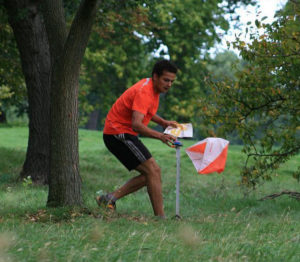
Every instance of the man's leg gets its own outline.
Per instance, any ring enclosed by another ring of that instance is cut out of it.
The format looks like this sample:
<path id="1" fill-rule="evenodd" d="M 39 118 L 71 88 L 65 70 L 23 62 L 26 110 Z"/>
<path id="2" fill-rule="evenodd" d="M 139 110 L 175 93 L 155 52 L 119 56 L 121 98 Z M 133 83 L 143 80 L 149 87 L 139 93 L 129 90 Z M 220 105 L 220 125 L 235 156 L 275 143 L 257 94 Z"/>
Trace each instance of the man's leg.
<path id="1" fill-rule="evenodd" d="M 119 199 L 142 188 L 142 187 L 146 186 L 146 176 L 143 174 L 141 174 L 131 179 L 118 189 L 110 194 L 114 196 L 117 199 Z"/>
<path id="2" fill-rule="evenodd" d="M 147 160 L 141 164 L 135 169 L 142 174 L 131 179 L 125 184 L 121 187 L 115 191 L 110 194 L 118 199 L 119 199 L 127 195 L 136 191 L 145 186 L 147 186 L 147 190 L 151 201 L 154 213 L 157 216 L 164 216 L 163 203 L 162 191 L 161 178 L 161 172 L 160 168 L 152 156 L 151 158 Z"/>
<path id="3" fill-rule="evenodd" d="M 155 215 L 158 216 L 164 217 L 163 201 L 162 190 L 161 176 L 161 172 L 160 168 L 152 156 L 151 158 L 139 165 L 136 169 L 146 176 L 146 184 L 148 193 L 152 204 L 153 210 Z"/>

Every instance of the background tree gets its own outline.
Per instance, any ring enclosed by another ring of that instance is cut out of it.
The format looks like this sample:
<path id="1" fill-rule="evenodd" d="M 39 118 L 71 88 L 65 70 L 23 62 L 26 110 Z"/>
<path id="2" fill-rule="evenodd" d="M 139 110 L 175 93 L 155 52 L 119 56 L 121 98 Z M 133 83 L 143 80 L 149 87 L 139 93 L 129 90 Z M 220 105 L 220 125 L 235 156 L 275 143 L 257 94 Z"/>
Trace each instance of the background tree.
<path id="1" fill-rule="evenodd" d="M 247 63 L 246 61 L 237 56 L 237 54 L 232 51 L 225 51 L 217 54 L 212 60 L 208 62 L 207 66 L 208 74 L 205 79 L 209 79 L 213 83 L 219 84 L 217 83 L 224 81 L 238 81 L 236 76 L 237 72 L 243 70 Z M 215 119 L 211 119 L 212 123 L 204 122 L 202 130 L 205 132 L 209 126 L 210 131 L 206 136 L 215 136 L 214 130 L 218 129 L 220 125 L 215 123 Z M 243 144 L 243 141 L 239 138 L 235 129 L 230 133 L 228 132 L 226 135 L 231 144 Z M 195 114 L 201 119 L 203 109 L 205 112 L 206 106 L 202 104 L 202 107 L 197 110 L 198 114 Z"/>
<path id="2" fill-rule="evenodd" d="M 98 114 L 92 113 L 97 119 L 93 129 L 99 128 L 103 125 L 105 116 L 110 107 L 120 94 L 130 86 L 141 78 L 149 76 L 148 65 L 151 59 L 151 52 L 145 44 L 143 38 L 148 36 L 155 24 L 149 22 L 149 10 L 136 0 L 135 2 L 129 5 L 121 2 L 116 2 L 112 7 L 112 3 L 100 5 L 101 13 L 97 16 L 95 24 L 95 29 L 92 33 L 91 37 L 83 63 L 83 72 L 81 78 L 80 96 L 81 114 L 85 113 L 89 110 L 95 110 Z"/>
<path id="3" fill-rule="evenodd" d="M 10 25 L 12 26 L 20 54 L 23 72 L 26 80 L 29 102 L 29 122 L 30 130 L 35 133 L 32 137 L 35 141 L 29 139 L 26 161 L 30 152 L 35 152 L 37 157 L 42 158 L 46 161 L 30 161 L 33 167 L 30 174 L 35 181 L 36 176 L 32 176 L 36 171 L 41 174 L 40 170 L 36 166 L 42 162 L 46 176 L 43 175 L 43 183 L 47 182 L 48 175 L 51 177 L 49 187 L 48 205 L 76 205 L 81 204 L 81 196 L 80 192 L 81 182 L 78 170 L 78 113 L 77 108 L 79 71 L 81 62 L 91 29 L 97 6 L 97 0 L 90 0 L 82 1 L 77 13 L 69 30 L 67 25 L 63 1 L 43 1 L 17 0 L 4 2 L 8 14 Z M 51 89 L 51 109 L 50 106 L 50 87 Z M 29 149 L 34 146 L 34 150 Z"/>
<path id="4" fill-rule="evenodd" d="M 81 63 L 89 37 L 99 1 L 95 0 L 83 0 L 80 5 L 69 31 L 66 24 L 64 10 L 62 1 L 52 1 L 51 0 L 43 2 L 43 12 L 49 43 L 52 67 L 51 76 L 50 135 L 50 177 L 48 201 L 49 206 L 82 205 L 81 190 L 81 179 L 79 173 L 78 138 L 78 101 L 79 73 Z"/>
<path id="5" fill-rule="evenodd" d="M 234 44 L 239 49 L 242 56 L 249 63 L 243 70 L 238 72 L 236 81 L 226 81 L 214 83 L 212 87 L 213 92 L 209 99 L 213 99 L 213 103 L 206 102 L 206 121 L 213 125 L 217 119 L 219 126 L 217 132 L 219 136 L 237 129 L 238 134 L 245 144 L 243 151 L 248 155 L 242 173 L 242 183 L 254 186 L 262 179 L 266 180 L 271 179 L 271 174 L 283 163 L 300 152 L 300 120 L 299 116 L 300 108 L 300 84 L 299 80 L 300 68 L 300 3 L 296 1 L 289 1 L 283 10 L 277 14 L 277 20 L 269 25 L 257 20 L 254 25 L 249 25 L 251 43 L 247 44 L 238 38 Z M 295 170 L 293 176 L 299 180 L 300 176 L 300 165 Z M 264 34 L 259 34 L 258 29 L 264 29 Z"/>
<path id="6" fill-rule="evenodd" d="M 8 23 L 8 19 L 5 10 L 3 6 L 0 6 L 0 71 L 0 122 L 6 122 L 6 115 L 7 111 L 14 107 L 18 115 L 22 114 L 26 109 L 27 102 L 26 99 L 26 90 L 20 62 L 19 55 L 12 30 Z"/>
<path id="7" fill-rule="evenodd" d="M 207 53 L 208 49 L 220 40 L 221 35 L 216 34 L 216 26 L 227 31 L 229 22 L 223 16 L 231 12 L 240 5 L 253 3 L 255 1 L 231 1 L 221 4 L 222 1 L 211 1 L 201 2 L 193 0 L 175 1 L 163 0 L 165 1 L 144 1 L 137 6 L 131 5 L 114 14 L 115 7 L 110 9 L 108 16 L 102 15 L 102 19 L 98 19 L 98 26 L 90 43 L 84 65 L 85 74 L 81 80 L 86 84 L 82 94 L 86 94 L 86 88 L 90 87 L 91 94 L 88 98 L 95 108 L 100 108 L 102 123 L 108 109 L 116 98 L 127 88 L 140 78 L 149 76 L 149 70 L 157 59 L 168 56 L 177 64 L 180 70 L 175 86 L 167 95 L 161 97 L 159 113 L 165 117 L 175 119 L 182 122 L 188 121 L 199 122 L 194 113 L 196 103 L 194 99 L 206 93 L 204 78 L 207 71 L 206 66 L 210 59 Z M 106 9 L 102 9 L 102 14 L 106 14 Z M 104 36 L 99 41 L 99 35 Z M 84 96 L 85 103 L 88 97 Z"/>
<path id="8" fill-rule="evenodd" d="M 44 184 L 48 183 L 49 165 L 49 139 L 50 95 L 50 58 L 48 40 L 42 16 L 38 7 L 38 1 L 22 0 L 3 1 L 7 11 L 8 19 L 13 30 L 19 53 L 22 67 L 22 71 L 25 79 L 28 99 L 29 136 L 26 157 L 20 177 L 22 178 L 30 176 L 35 183 L 40 184 Z M 16 50 L 12 48 L 10 54 L 16 54 Z M 9 77 L 15 79 L 15 73 Z M 19 61 L 16 58 L 15 62 Z"/>
<path id="9" fill-rule="evenodd" d="M 168 118 L 173 120 L 174 118 L 180 122 L 188 122 L 192 121 L 198 131 L 202 129 L 202 125 L 195 116 L 195 109 L 197 98 L 207 95 L 207 88 L 204 79 L 207 72 L 207 62 L 211 60 L 207 52 L 216 42 L 220 41 L 222 35 L 218 34 L 216 28 L 227 31 L 229 27 L 229 22 L 223 15 L 233 13 L 234 9 L 243 4 L 253 4 L 255 1 L 202 1 L 200 5 L 198 0 L 178 1 L 163 0 L 155 6 L 156 12 L 151 12 L 153 21 L 160 26 L 159 30 L 155 30 L 149 43 L 157 49 L 162 45 L 167 46 L 167 53 L 170 57 L 180 69 L 180 72 L 172 90 L 163 98 L 163 106 L 159 111 Z M 162 51 L 163 56 L 165 51 Z"/>
<path id="10" fill-rule="evenodd" d="M 213 81 L 222 81 L 228 79 L 235 80 L 236 78 L 236 74 L 238 70 L 242 70 L 243 68 L 246 64 L 246 62 L 240 58 L 237 54 L 232 51 L 223 51 L 225 52 L 217 53 L 216 55 L 207 65 L 207 70 Z"/>

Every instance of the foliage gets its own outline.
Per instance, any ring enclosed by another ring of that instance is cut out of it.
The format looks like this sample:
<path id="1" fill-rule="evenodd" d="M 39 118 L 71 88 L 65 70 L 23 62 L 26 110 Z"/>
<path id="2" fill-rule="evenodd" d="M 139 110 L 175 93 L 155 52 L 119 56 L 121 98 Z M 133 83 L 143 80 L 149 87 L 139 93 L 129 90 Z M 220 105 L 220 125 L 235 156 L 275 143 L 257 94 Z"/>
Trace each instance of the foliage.
<path id="1" fill-rule="evenodd" d="M 98 12 L 96 21 L 83 63 L 80 83 L 79 103 L 81 124 L 85 123 L 90 112 L 94 110 L 100 110 L 102 124 L 107 111 L 116 98 L 127 88 L 141 78 L 150 76 L 150 72 L 155 59 L 154 54 L 161 56 L 169 55 L 180 69 L 177 83 L 171 93 L 162 97 L 162 105 L 159 112 L 167 118 L 171 118 L 180 121 L 194 121 L 195 101 L 189 97 L 196 97 L 206 93 L 203 80 L 206 70 L 206 60 L 210 59 L 203 54 L 222 37 L 215 32 L 217 27 L 227 31 L 229 22 L 223 17 L 227 13 L 232 13 L 236 7 L 242 4 L 254 4 L 253 0 L 233 0 L 225 2 L 218 0 L 201 2 L 193 0 L 179 1 L 134 1 L 129 1 L 102 1 Z M 17 51 L 11 30 L 7 24 L 5 13 L 2 9 L 1 27 L 6 28 L 3 32 L 3 36 L 10 39 L 9 45 L 1 46 L 1 52 L 10 55 L 10 59 L 1 61 L 10 61 L 9 65 L 2 63 L 0 67 L 5 74 L 1 74 L 8 81 L 13 81 L 18 83 L 8 83 L 4 85 L 11 90 L 10 95 L 14 94 L 13 99 L 6 99 L 10 104 L 17 105 L 21 113 L 27 109 L 27 103 L 24 103 L 25 87 Z M 63 0 L 68 27 L 70 25 L 80 1 Z M 163 45 L 167 47 L 166 53 L 161 49 Z M 0 43 L 4 45 L 7 41 Z"/>
<path id="2" fill-rule="evenodd" d="M 30 176 L 28 176 L 28 177 L 23 179 L 22 184 L 24 188 L 27 188 L 33 184 L 32 180 Z"/>
<path id="3" fill-rule="evenodd" d="M 229 79 L 233 80 L 236 79 L 235 73 L 239 70 L 243 70 L 241 69 L 245 66 L 246 62 L 237 56 L 237 54 L 232 51 L 224 51 L 224 52 L 216 54 L 216 55 L 207 65 L 207 69 L 209 73 L 210 77 L 214 82 L 217 81 L 223 81 Z"/>
<path id="4" fill-rule="evenodd" d="M 200 2 L 195 0 L 177 1 L 163 0 L 165 1 L 129 1 L 125 5 L 123 1 L 102 4 L 86 54 L 83 67 L 84 72 L 81 78 L 82 84 L 81 106 L 87 108 L 85 104 L 93 105 L 88 110 L 100 109 L 102 114 L 102 122 L 111 105 L 122 92 L 141 78 L 151 76 L 151 69 L 155 61 L 165 56 L 169 56 L 180 69 L 174 88 L 165 96 L 161 96 L 161 106 L 158 112 L 165 117 L 183 122 L 196 120 L 194 116 L 196 102 L 194 98 L 206 93 L 203 79 L 205 74 L 208 55 L 204 53 L 222 37 L 215 32 L 217 27 L 227 31 L 229 22 L 224 18 L 225 14 L 242 4 L 250 4 L 255 1 L 230 1 L 230 5 L 221 5 L 221 1 L 204 1 Z"/>
<path id="5" fill-rule="evenodd" d="M 234 9 L 243 4 L 254 4 L 254 0 L 232 0 L 224 2 L 219 0 L 200 2 L 195 0 L 175 1 L 166 0 L 162 1 L 118 1 L 102 1 L 97 14 L 97 18 L 84 60 L 82 69 L 79 99 L 81 124 L 86 122 L 88 114 L 95 109 L 100 110 L 102 123 L 109 108 L 118 96 L 127 88 L 141 78 L 150 76 L 150 71 L 155 59 L 154 54 L 161 56 L 168 55 L 178 66 L 180 70 L 177 83 L 171 93 L 162 97 L 162 105 L 159 112 L 167 118 L 171 118 L 180 121 L 198 121 L 195 117 L 195 98 L 191 101 L 190 97 L 197 97 L 206 93 L 206 85 L 202 78 L 206 73 L 206 66 L 208 58 L 204 52 L 223 36 L 216 33 L 216 28 L 228 30 L 228 21 L 223 17 L 227 13 L 233 13 Z M 5 100 L 10 103 L 6 106 L 16 105 L 21 113 L 27 111 L 27 104 L 24 100 L 26 90 L 21 69 L 18 53 L 11 30 L 8 26 L 5 13 L 1 6 L 1 39 L 6 40 L 1 42 L 1 90 L 7 89 L 11 92 L 5 92 L 5 96 L 13 96 Z M 79 5 L 80 1 L 63 0 L 67 23 L 69 27 Z M 162 46 L 166 46 L 167 51 L 165 52 Z"/>
<path id="6" fill-rule="evenodd" d="M 0 98 L 1 100 L 4 99 L 10 98 L 13 94 L 9 88 L 10 87 L 4 86 L 0 86 Z M 2 101 L 0 101 L 0 106 L 2 106 Z"/>
<path id="7" fill-rule="evenodd" d="M 153 31 L 153 35 L 149 41 L 149 45 L 153 46 L 154 50 L 158 50 L 163 44 L 167 49 L 167 53 L 161 48 L 160 56 L 168 55 L 173 62 L 178 66 L 180 70 L 176 81 L 173 88 L 162 99 L 162 106 L 159 112 L 163 114 L 166 118 L 174 119 L 180 122 L 193 122 L 196 129 L 202 133 L 203 125 L 196 116 L 197 106 L 197 101 L 200 97 L 207 96 L 208 88 L 204 80 L 207 73 L 207 64 L 211 61 L 207 52 L 216 42 L 220 41 L 222 34 L 218 34 L 216 28 L 227 31 L 229 27 L 229 21 L 225 19 L 225 14 L 229 12 L 227 5 L 222 5 L 223 1 L 203 1 L 200 3 L 196 0 L 179 1 L 163 0 L 159 4 L 150 7 L 151 20 L 161 27 Z M 245 4 L 250 4 L 251 1 L 231 1 L 229 9 L 234 10 L 238 5 Z"/>
<path id="8" fill-rule="evenodd" d="M 24 113 L 27 107 L 27 103 L 25 102 L 26 90 L 25 86 L 24 79 L 21 68 L 21 63 L 19 58 L 19 54 L 17 49 L 12 30 L 8 23 L 6 14 L 3 6 L 0 6 L 0 68 L 0 115 L 1 113 L 1 109 L 5 111 L 12 105 L 17 106 L 18 112 L 20 113 Z"/>
<path id="9" fill-rule="evenodd" d="M 149 34 L 150 30 L 154 25 L 150 24 L 148 17 L 148 12 L 137 0 L 135 4 L 122 6 L 124 2 L 116 3 L 114 9 L 107 8 L 106 4 L 100 8 L 84 59 L 81 80 L 80 100 L 81 108 L 89 106 L 89 110 L 81 111 L 84 114 L 94 109 L 100 110 L 102 114 L 102 122 L 110 107 L 119 95 L 123 92 L 130 86 L 141 78 L 148 77 L 148 72 L 144 69 L 147 68 L 149 52 L 140 36 Z"/>
<path id="10" fill-rule="evenodd" d="M 300 91 L 299 87 L 300 83 L 299 77 L 300 73 L 300 21 L 299 17 L 300 11 L 300 4 L 296 1 L 290 1 L 286 6 L 277 16 L 277 20 L 271 24 L 266 24 L 262 21 L 255 20 L 255 25 L 249 24 L 248 30 L 252 42 L 247 44 L 238 38 L 233 45 L 239 49 L 242 56 L 249 64 L 237 73 L 237 80 L 229 80 L 212 83 L 212 93 L 205 107 L 206 121 L 217 128 L 217 135 L 227 134 L 235 130 L 243 141 L 245 145 L 243 151 L 248 155 L 242 173 L 242 183 L 254 186 L 261 180 L 270 180 L 273 172 L 283 163 L 300 152 Z M 299 180 L 300 174 L 300 165 L 298 164 L 298 170 L 294 171 L 293 176 Z M 265 29 L 263 34 L 259 33 L 258 29 Z"/>

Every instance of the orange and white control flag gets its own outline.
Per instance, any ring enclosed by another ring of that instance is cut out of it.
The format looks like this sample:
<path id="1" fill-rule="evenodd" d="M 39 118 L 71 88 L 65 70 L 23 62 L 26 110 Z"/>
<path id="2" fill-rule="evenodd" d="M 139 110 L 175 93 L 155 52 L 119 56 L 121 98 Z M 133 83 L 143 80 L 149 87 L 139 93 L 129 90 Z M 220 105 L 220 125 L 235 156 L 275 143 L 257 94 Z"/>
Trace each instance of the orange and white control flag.
<path id="1" fill-rule="evenodd" d="M 188 155 L 192 161 L 196 169 L 199 174 L 207 174 L 211 173 L 216 172 L 220 173 L 224 171 L 227 157 L 227 153 L 228 149 L 229 141 L 221 138 L 207 138 L 191 146 L 185 150 Z"/>

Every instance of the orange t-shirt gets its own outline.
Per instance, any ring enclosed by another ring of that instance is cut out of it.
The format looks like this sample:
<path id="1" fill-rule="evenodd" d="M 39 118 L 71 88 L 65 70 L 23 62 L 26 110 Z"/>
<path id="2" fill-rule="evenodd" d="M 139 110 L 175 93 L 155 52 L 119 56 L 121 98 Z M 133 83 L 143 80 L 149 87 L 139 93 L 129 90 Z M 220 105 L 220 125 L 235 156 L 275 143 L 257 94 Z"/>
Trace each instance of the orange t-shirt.
<path id="1" fill-rule="evenodd" d="M 159 102 L 159 94 L 154 91 L 152 79 L 151 78 L 147 78 L 141 80 L 132 86 L 123 93 L 117 100 L 113 105 L 108 114 L 106 118 L 103 133 L 106 134 L 117 134 L 126 133 L 134 135 L 139 134 L 132 130 L 132 117 L 133 111 L 138 111 L 144 115 L 143 124 L 147 126 L 151 119 L 156 113 L 158 108 Z"/>

